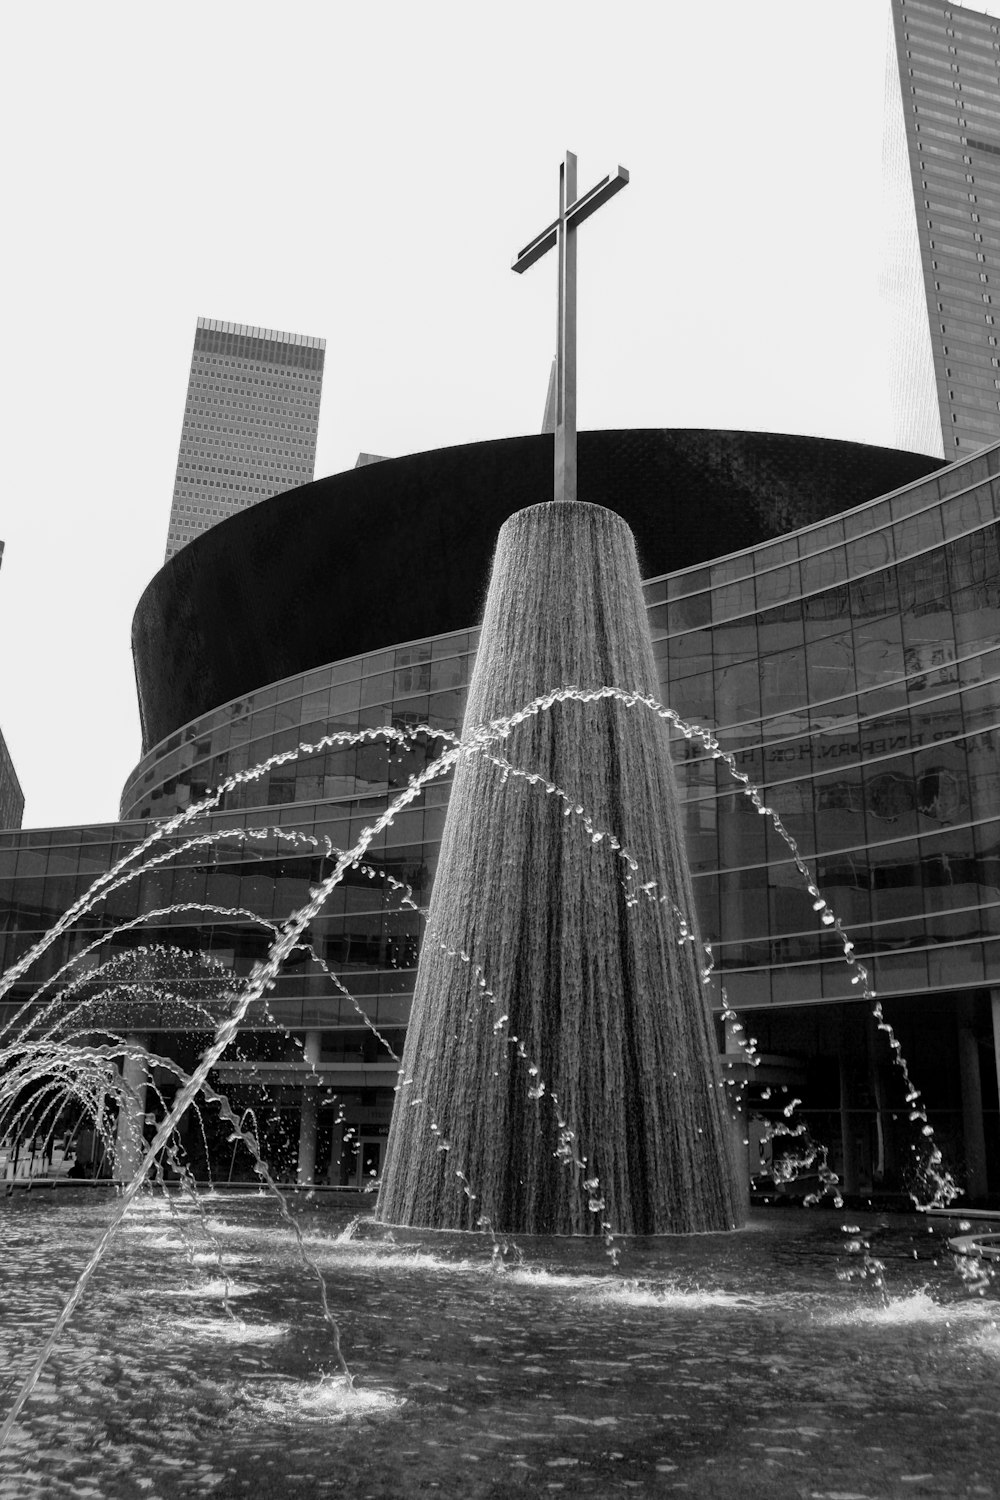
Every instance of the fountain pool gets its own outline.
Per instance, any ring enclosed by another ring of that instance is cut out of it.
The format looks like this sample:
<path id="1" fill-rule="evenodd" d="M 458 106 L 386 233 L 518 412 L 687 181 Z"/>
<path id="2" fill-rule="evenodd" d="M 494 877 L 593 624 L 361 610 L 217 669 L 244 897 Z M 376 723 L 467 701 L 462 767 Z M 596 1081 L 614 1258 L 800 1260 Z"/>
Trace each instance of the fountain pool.
<path id="1" fill-rule="evenodd" d="M 1000 1290 L 987 1271 L 948 1249 L 959 1220 L 788 1209 L 758 1211 L 740 1232 L 626 1240 L 616 1273 L 593 1239 L 518 1239 L 499 1264 L 490 1236 L 376 1229 L 343 1204 L 299 1194 L 289 1204 L 340 1312 L 357 1388 L 352 1396 L 338 1380 L 314 1286 L 269 1195 L 204 1194 L 200 1210 L 181 1197 L 139 1197 L 47 1366 L 0 1459 L 0 1495 L 18 1499 L 206 1496 L 511 1497 L 648 1494 L 836 1500 L 909 1496 L 995 1496 L 1000 1472 Z M 16 1193 L 5 1206 L 0 1382 L 9 1401 L 34 1353 L 37 1335 L 63 1304 L 115 1204 L 109 1189 Z"/>
<path id="2" fill-rule="evenodd" d="M 848 1212 L 776 1212 L 738 1231 L 741 1213 L 697 931 L 666 754 L 663 719 L 723 757 L 711 735 L 679 721 L 643 689 L 655 677 L 633 554 L 632 629 L 603 570 L 620 522 L 594 507 L 572 508 L 583 562 L 564 610 L 544 577 L 557 662 L 539 665 L 544 680 L 613 682 L 531 696 L 538 684 L 509 682 L 481 721 L 424 767 L 346 850 L 329 847 L 308 901 L 272 929 L 269 953 L 236 985 L 197 970 L 197 1012 L 215 1031 L 192 1072 L 157 1056 L 176 1088 L 147 1149 L 139 1139 L 142 1088 L 151 1065 L 127 1004 L 157 979 L 155 954 L 142 952 L 120 1016 L 120 973 L 103 974 L 97 989 L 111 1043 L 93 1045 L 92 968 L 57 970 L 10 1049 L 9 1111 L 21 1132 L 32 1109 L 54 1114 L 67 1084 L 100 1124 L 113 1093 L 120 1197 L 74 1186 L 13 1197 L 4 1216 L 2 1386 L 13 1399 L 0 1438 L 0 1497 L 310 1494 L 503 1496 L 681 1490 L 704 1496 L 987 1494 L 1000 1465 L 996 1280 L 990 1263 L 955 1255 L 928 1218 L 852 1221 Z M 376 876 L 363 862 L 369 845 L 435 776 L 481 762 L 490 797 L 469 795 L 455 900 L 431 909 L 424 953 L 454 980 L 435 1067 L 409 1028 L 393 1128 L 379 1225 L 347 1232 L 349 1212 L 313 1195 L 162 1196 L 147 1186 L 166 1162 L 192 1184 L 171 1137 L 197 1098 L 215 1106 L 270 1182 L 258 1144 L 207 1079 L 349 869 Z M 831 929 L 902 1070 L 935 1204 L 955 1195 L 925 1113 L 851 944 L 773 810 L 737 769 L 732 773 L 786 841 L 821 924 Z M 230 834 L 181 832 L 255 767 L 152 831 L 3 976 L 6 988 L 106 891 L 169 858 L 174 834 L 200 845 Z M 382 735 L 401 745 L 414 730 L 348 730 L 272 755 L 269 766 L 329 744 Z M 591 585 L 611 599 L 592 630 L 561 628 Z M 465 909 L 477 879 L 479 921 L 447 930 L 439 910 Z M 612 622 L 635 644 L 635 674 L 612 661 Z M 573 716 L 586 707 L 609 732 L 598 756 Z M 498 1237 L 490 1227 L 574 1229 L 577 1238 Z M 245 920 L 251 911 L 193 904 L 152 914 L 197 910 Z M 508 807 L 539 803 L 546 837 Z M 500 676 L 519 660 L 516 641 L 495 654 Z M 76 961 L 141 919 L 95 937 Z M 519 761 L 532 736 L 550 756 Z M 671 1237 L 630 1238 L 631 1229 L 673 1229 Z M 490 878 L 487 859 L 506 850 L 500 877 Z M 571 655 L 583 641 L 594 647 L 594 663 Z M 450 1229 L 390 1231 L 395 1221 Z M 339 1350 L 340 1319 L 356 1384 Z M 488 1233 L 454 1235 L 470 1218 Z M 508 573 L 520 598 L 524 568 Z M 36 1355 L 38 1327 L 53 1329 Z"/>

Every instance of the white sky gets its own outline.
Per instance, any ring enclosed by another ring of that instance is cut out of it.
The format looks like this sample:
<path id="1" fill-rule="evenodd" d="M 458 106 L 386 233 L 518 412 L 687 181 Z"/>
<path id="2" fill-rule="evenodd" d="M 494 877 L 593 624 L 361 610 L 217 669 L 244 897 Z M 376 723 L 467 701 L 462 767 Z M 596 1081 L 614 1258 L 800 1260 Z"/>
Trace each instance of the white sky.
<path id="1" fill-rule="evenodd" d="M 554 257 L 515 277 L 510 257 L 554 216 L 561 155 L 578 152 L 582 192 L 620 160 L 633 180 L 580 231 L 580 427 L 695 426 L 785 431 L 891 444 L 887 341 L 879 294 L 882 115 L 888 0 L 618 0 L 618 4 L 540 0 L 338 3 L 175 0 L 173 4 L 20 2 L 2 8 L 2 130 L 7 145 L 3 388 L 5 493 L 0 501 L 0 722 L 26 795 L 26 827 L 110 820 L 140 747 L 130 647 L 131 614 L 163 554 L 195 322 L 198 314 L 322 336 L 328 340 L 316 476 L 352 467 L 359 449 L 392 455 L 539 430 L 554 340 Z"/>

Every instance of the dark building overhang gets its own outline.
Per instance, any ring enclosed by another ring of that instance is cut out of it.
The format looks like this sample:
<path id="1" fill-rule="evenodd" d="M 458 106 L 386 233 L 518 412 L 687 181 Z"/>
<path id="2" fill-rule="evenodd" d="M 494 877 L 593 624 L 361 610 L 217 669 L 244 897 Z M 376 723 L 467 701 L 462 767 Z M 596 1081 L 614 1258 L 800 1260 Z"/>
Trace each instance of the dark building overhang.
<path id="1" fill-rule="evenodd" d="M 143 733 L 143 753 L 193 718 L 265 684 L 362 652 L 472 626 L 480 617 L 496 533 L 511 513 L 551 497 L 553 438 L 547 434 L 438 449 L 349 470 L 271 498 L 213 527 L 183 548 L 151 579 L 134 613 L 132 640 Z M 856 443 L 791 435 L 691 429 L 625 429 L 579 434 L 579 499 L 616 510 L 633 529 L 644 577 L 675 571 L 745 548 L 872 500 L 944 466 L 938 458 Z"/>

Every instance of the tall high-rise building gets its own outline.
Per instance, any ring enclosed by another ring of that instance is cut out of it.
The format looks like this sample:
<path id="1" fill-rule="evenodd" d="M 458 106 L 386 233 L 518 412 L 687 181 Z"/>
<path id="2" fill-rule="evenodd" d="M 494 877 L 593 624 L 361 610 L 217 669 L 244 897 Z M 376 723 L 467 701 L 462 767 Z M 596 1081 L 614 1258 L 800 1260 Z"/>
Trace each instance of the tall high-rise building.
<path id="1" fill-rule="evenodd" d="M 923 391 L 936 390 L 945 458 L 953 460 L 1000 439 L 1000 18 L 938 0 L 890 0 L 900 94 L 889 98 L 888 140 L 895 136 L 908 164 L 928 318 L 927 329 L 912 329 L 905 346 L 896 350 L 902 403 L 913 415 Z M 912 443 L 915 434 L 902 428 L 899 437 Z"/>
<path id="2" fill-rule="evenodd" d="M 19 829 L 22 823 L 24 804 L 24 795 L 2 733 L 0 733 L 0 829 Z"/>
<path id="3" fill-rule="evenodd" d="M 17 775 L 1 731 L 0 733 L 0 829 L 20 829 L 22 820 L 24 805 L 24 798 Z M 0 563 L 2 563 L 4 543 L 0 540 Z"/>
<path id="4" fill-rule="evenodd" d="M 266 498 L 313 480 L 316 444 L 325 355 L 325 339 L 199 317 L 196 331 L 168 531 L 166 559 L 214 524 Z"/>

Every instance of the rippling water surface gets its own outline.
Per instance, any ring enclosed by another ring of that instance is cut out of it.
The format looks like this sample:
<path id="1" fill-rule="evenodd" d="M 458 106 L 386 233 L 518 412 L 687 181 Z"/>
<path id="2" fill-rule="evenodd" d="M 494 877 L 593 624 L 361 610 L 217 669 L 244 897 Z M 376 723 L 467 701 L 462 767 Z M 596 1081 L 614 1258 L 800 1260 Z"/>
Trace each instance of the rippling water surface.
<path id="1" fill-rule="evenodd" d="M 1000 1495 L 1000 1288 L 960 1274 L 946 1241 L 956 1225 L 911 1218 L 775 1210 L 756 1215 L 743 1233 L 628 1242 L 616 1272 L 593 1241 L 506 1240 L 498 1269 L 489 1237 L 365 1231 L 339 1239 L 352 1215 L 343 1205 L 291 1200 L 311 1253 L 324 1272 L 357 1387 L 353 1394 L 337 1378 L 316 1290 L 269 1198 L 244 1194 L 206 1198 L 203 1213 L 174 1201 L 144 1199 L 105 1261 L 0 1458 L 0 1498 L 42 1500 L 52 1497 L 307 1496 L 315 1495 L 484 1497 L 684 1493 L 699 1497 L 860 1497 Z M 0 1387 L 5 1408 L 110 1216 L 112 1200 L 74 1189 L 14 1196 L 0 1207 Z M 882 1262 L 888 1301 L 865 1265 Z"/>

